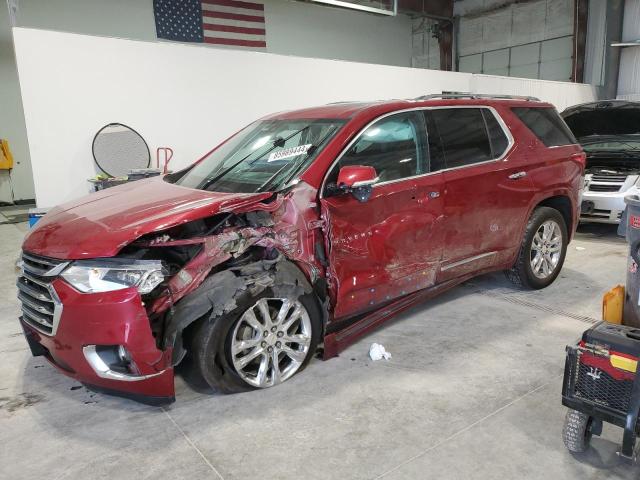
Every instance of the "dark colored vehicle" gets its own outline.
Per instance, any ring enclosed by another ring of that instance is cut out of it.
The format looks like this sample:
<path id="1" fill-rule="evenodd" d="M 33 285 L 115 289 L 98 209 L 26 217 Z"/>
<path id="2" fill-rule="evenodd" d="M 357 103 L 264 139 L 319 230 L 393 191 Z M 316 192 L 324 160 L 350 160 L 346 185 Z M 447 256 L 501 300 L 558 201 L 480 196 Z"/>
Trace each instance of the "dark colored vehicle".
<path id="1" fill-rule="evenodd" d="M 28 235 L 23 246 L 23 273 L 17 282 L 23 313 L 21 323 L 34 355 L 43 355 L 63 372 L 91 386 L 153 402 L 172 401 L 174 366 L 185 360 L 190 380 L 228 393 L 279 384 L 302 369 L 322 343 L 324 359 L 333 356 L 396 313 L 479 274 L 504 269 L 512 280 L 527 287 L 544 288 L 556 279 L 578 219 L 579 191 L 583 182 L 584 154 L 552 105 L 529 99 L 462 96 L 368 103 L 345 103 L 276 114 L 250 124 L 190 167 L 176 173 L 112 188 L 57 207 L 46 215 Z"/>
<path id="2" fill-rule="evenodd" d="M 640 194 L 640 103 L 620 100 L 607 100 L 578 105 L 567 109 L 561 114 L 587 154 L 587 160 L 585 174 L 585 185 L 582 201 L 580 220 L 588 222 L 609 223 L 615 224 L 620 223 L 625 207 L 624 196 Z"/>

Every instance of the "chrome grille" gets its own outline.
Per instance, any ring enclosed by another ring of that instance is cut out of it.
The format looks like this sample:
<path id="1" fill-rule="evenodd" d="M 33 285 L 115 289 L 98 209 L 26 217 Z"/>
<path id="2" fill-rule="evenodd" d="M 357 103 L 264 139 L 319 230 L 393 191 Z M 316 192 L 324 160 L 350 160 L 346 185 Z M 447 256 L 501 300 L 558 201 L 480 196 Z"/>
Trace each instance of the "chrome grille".
<path id="1" fill-rule="evenodd" d="M 48 335 L 54 335 L 56 331 L 62 311 L 62 305 L 51 283 L 68 264 L 68 262 L 34 255 L 23 252 L 21 261 L 22 273 L 17 280 L 18 298 L 21 303 L 22 317 L 24 321 L 39 331 Z"/>
<path id="2" fill-rule="evenodd" d="M 590 191 L 597 192 L 618 192 L 622 186 L 622 184 L 597 184 L 591 183 L 588 187 L 589 192 Z"/>
<path id="3" fill-rule="evenodd" d="M 626 180 L 628 175 L 610 174 L 605 174 L 599 173 L 601 174 L 592 174 L 592 181 L 603 182 L 613 182 L 623 184 Z"/>
<path id="4" fill-rule="evenodd" d="M 599 172 L 587 175 L 587 182 L 586 189 L 587 191 L 596 192 L 613 193 L 618 192 L 624 187 L 628 177 L 627 175 L 614 172 L 600 171 Z"/>

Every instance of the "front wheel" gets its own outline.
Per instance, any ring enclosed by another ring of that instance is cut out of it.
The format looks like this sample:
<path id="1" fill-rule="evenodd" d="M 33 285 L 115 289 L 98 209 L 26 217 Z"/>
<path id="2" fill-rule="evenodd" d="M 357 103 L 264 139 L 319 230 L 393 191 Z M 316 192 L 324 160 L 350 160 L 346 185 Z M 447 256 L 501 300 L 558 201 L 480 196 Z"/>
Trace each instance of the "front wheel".
<path id="1" fill-rule="evenodd" d="M 557 277 L 562 267 L 565 258 L 568 240 L 567 226 L 562 215 L 557 210 L 547 207 L 539 207 L 534 210 L 527 224 L 516 262 L 513 267 L 505 272 L 507 278 L 517 285 L 535 289 L 541 289 L 551 284 Z"/>
<path id="2" fill-rule="evenodd" d="M 592 428 L 593 420 L 590 416 L 572 409 L 569 409 L 566 415 L 563 430 L 563 441 L 568 450 L 574 453 L 580 453 L 584 452 L 588 449 L 592 436 Z"/>
<path id="3" fill-rule="evenodd" d="M 238 303 L 238 307 L 233 311 L 218 318 L 203 320 L 195 334 L 192 345 L 193 366 L 208 385 L 219 391 L 230 393 L 275 386 L 289 379 L 304 368 L 311 359 L 319 341 L 321 326 L 320 317 L 316 303 L 310 295 L 304 295 L 297 298 L 279 298 L 268 290 L 257 296 L 246 294 Z"/>

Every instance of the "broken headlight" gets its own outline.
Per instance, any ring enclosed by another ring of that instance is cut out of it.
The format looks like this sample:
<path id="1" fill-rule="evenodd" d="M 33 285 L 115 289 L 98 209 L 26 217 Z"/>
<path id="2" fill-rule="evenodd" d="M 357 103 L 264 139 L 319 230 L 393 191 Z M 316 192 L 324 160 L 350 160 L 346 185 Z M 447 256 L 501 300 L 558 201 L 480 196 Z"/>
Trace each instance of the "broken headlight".
<path id="1" fill-rule="evenodd" d="M 76 261 L 62 273 L 62 277 L 75 288 L 84 293 L 107 292 L 132 287 L 136 287 L 141 295 L 149 293 L 163 281 L 166 273 L 160 260 L 105 259 L 103 260 L 84 260 Z"/>

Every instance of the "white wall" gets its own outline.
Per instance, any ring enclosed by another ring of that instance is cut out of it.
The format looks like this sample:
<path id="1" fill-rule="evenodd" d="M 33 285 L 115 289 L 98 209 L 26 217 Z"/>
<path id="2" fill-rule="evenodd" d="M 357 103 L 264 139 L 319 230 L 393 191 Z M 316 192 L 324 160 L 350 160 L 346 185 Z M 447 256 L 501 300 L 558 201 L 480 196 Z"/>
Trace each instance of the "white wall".
<path id="1" fill-rule="evenodd" d="M 532 96 L 551 103 L 561 112 L 567 107 L 596 100 L 597 96 L 596 89 L 592 85 L 566 82 L 509 77 L 474 74 L 470 81 L 470 91 L 484 93 Z"/>
<path id="2" fill-rule="evenodd" d="M 0 169 L 0 202 L 12 203 L 11 187 L 12 183 L 16 200 L 33 199 L 35 195 L 31 169 L 25 124 L 12 41 L 8 11 L 6 3 L 0 0 L 0 137 L 8 140 L 15 162 L 10 179 L 8 172 Z"/>
<path id="3" fill-rule="evenodd" d="M 486 92 L 535 94 L 556 104 L 558 108 L 594 99 L 592 88 L 586 85 L 516 79 L 338 61 L 324 60 L 169 43 L 146 42 L 87 36 L 20 28 L 15 28 L 14 34 L 38 206 L 48 207 L 82 195 L 88 191 L 87 178 L 95 174 L 91 151 L 93 134 L 106 123 L 118 121 L 134 127 L 147 139 L 152 152 L 159 146 L 170 146 L 176 151 L 172 167 L 176 169 L 189 164 L 229 135 L 256 118 L 272 112 L 345 100 L 366 100 L 392 98 L 410 98 L 443 90 L 470 91 L 476 87 Z"/>

